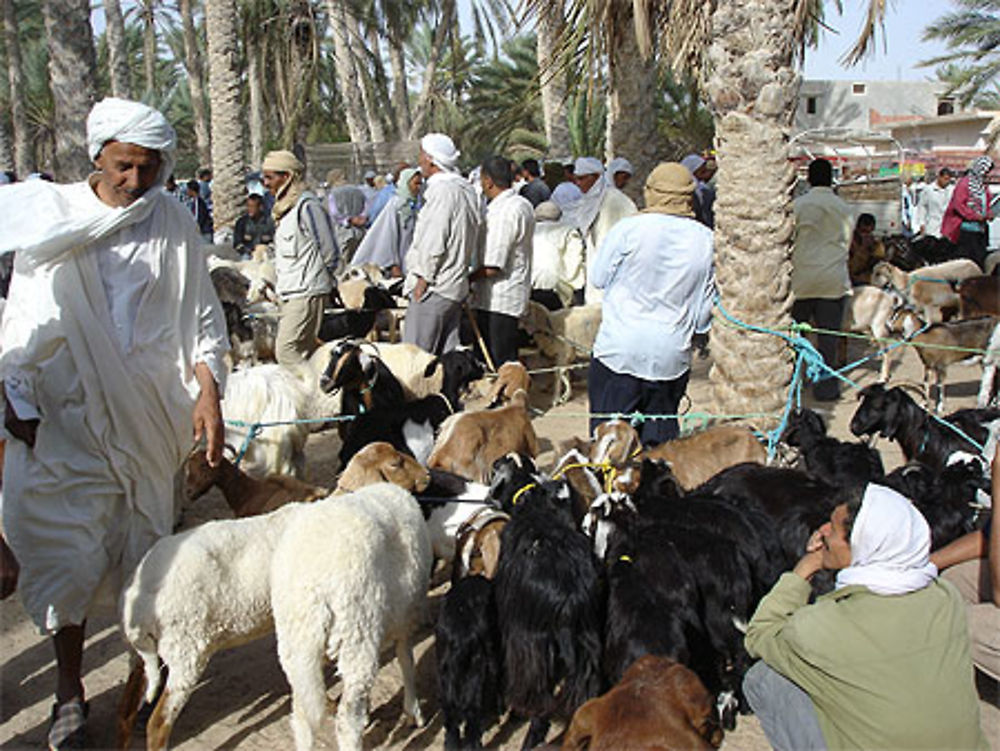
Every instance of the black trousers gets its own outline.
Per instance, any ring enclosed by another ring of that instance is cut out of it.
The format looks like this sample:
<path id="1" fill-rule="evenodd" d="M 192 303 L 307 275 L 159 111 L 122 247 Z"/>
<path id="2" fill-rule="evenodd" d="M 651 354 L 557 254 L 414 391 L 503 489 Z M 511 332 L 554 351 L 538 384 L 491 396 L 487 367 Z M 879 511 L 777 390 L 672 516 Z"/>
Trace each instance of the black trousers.
<path id="1" fill-rule="evenodd" d="M 819 328 L 838 331 L 841 329 L 846 299 L 843 297 L 836 299 L 809 298 L 794 301 L 791 313 L 795 321 L 801 323 L 810 323 Z M 817 337 L 817 348 L 827 365 L 835 369 L 840 367 L 838 348 L 838 339 L 836 335 L 819 333 Z M 816 382 L 813 387 L 813 393 L 816 399 L 823 401 L 833 401 L 839 397 L 840 389 L 839 380 L 833 377 L 829 377 Z"/>
<path id="2" fill-rule="evenodd" d="M 987 232 L 977 232 L 961 229 L 957 245 L 958 250 L 957 257 L 969 259 L 973 261 L 979 265 L 980 269 L 984 269 L 985 259 L 987 254 L 988 238 Z"/>
<path id="3" fill-rule="evenodd" d="M 685 393 L 689 377 L 689 371 L 674 380 L 662 381 L 649 380 L 612 370 L 592 356 L 588 374 L 588 392 L 591 413 L 625 413 L 638 412 L 646 414 L 675 414 Z M 642 444 L 648 446 L 658 445 L 679 436 L 679 427 L 677 419 L 644 421 L 638 428 Z M 590 433 L 599 424 L 610 419 L 591 417 L 590 422 Z"/>
<path id="4" fill-rule="evenodd" d="M 505 314 L 477 309 L 475 311 L 476 321 L 495 366 L 499 368 L 502 363 L 517 360 L 520 337 L 518 326 L 519 318 Z M 476 342 L 473 346 L 479 347 Z"/>

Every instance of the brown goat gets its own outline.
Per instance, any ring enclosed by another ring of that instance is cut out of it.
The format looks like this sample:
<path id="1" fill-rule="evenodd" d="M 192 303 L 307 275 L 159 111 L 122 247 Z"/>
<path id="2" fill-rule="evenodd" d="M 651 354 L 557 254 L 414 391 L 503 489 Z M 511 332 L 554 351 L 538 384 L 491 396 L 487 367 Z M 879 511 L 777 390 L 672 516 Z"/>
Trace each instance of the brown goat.
<path id="1" fill-rule="evenodd" d="M 992 317 L 953 321 L 933 325 L 925 331 L 916 334 L 911 340 L 924 367 L 924 388 L 925 406 L 929 409 L 931 404 L 933 387 L 936 386 L 938 391 L 935 408 L 938 413 L 944 412 L 945 401 L 944 384 L 947 369 L 950 365 L 979 356 L 987 349 L 991 336 L 997 324 L 997 319 Z"/>
<path id="2" fill-rule="evenodd" d="M 960 317 L 964 319 L 986 316 L 1000 316 L 1000 277 L 989 275 L 991 276 L 980 276 L 964 279 L 957 285 L 957 290 L 960 300 Z"/>
<path id="3" fill-rule="evenodd" d="M 470 575 L 481 575 L 490 580 L 494 578 L 499 562 L 501 534 L 509 519 L 507 514 L 491 508 L 484 508 L 462 523 L 456 535 L 455 552 L 452 573 L 452 582 Z"/>
<path id="4" fill-rule="evenodd" d="M 384 482 L 393 483 L 411 492 L 422 492 L 430 483 L 430 473 L 412 457 L 399 451 L 387 442 L 373 442 L 363 448 L 351 458 L 338 480 L 334 495 L 349 493 L 369 485 Z"/>
<path id="5" fill-rule="evenodd" d="M 712 697 L 694 672 L 669 658 L 647 655 L 640 658 L 629 667 L 618 684 L 604 695 L 586 702 L 574 714 L 562 746 L 563 751 L 620 751 L 624 749 L 650 751 L 708 751 L 721 745 L 723 736 Z"/>
<path id="6" fill-rule="evenodd" d="M 682 438 L 676 439 L 644 451 L 641 458 L 666 461 L 683 490 L 690 490 L 700 485 L 722 470 L 744 462 L 766 463 L 767 451 L 750 429 L 736 425 L 718 425 Z"/>
<path id="7" fill-rule="evenodd" d="M 428 468 L 445 470 L 475 482 L 488 482 L 493 462 L 509 453 L 518 453 L 533 457 L 537 456 L 539 450 L 537 438 L 528 414 L 528 394 L 525 388 L 516 388 L 510 395 L 510 404 L 504 407 L 452 415 L 443 422 L 438 439 L 427 463 Z M 527 373 L 521 363 L 506 363 L 501 367 L 512 366 L 508 370 L 512 376 L 527 380 Z"/>
<path id="8" fill-rule="evenodd" d="M 519 362 L 510 361 L 504 363 L 499 367 L 496 378 L 487 397 L 487 402 L 490 407 L 501 406 L 510 403 L 513 394 L 519 390 L 527 394 L 530 390 L 530 377 L 525 367 Z"/>
<path id="9" fill-rule="evenodd" d="M 242 471 L 230 461 L 224 457 L 215 468 L 209 466 L 204 449 L 197 449 L 188 456 L 184 466 L 186 497 L 190 502 L 200 497 L 214 485 L 220 488 L 228 504 L 237 518 L 259 515 L 273 511 L 291 502 L 310 502 L 326 497 L 331 494 L 328 488 L 309 484 L 290 476 L 274 474 L 261 479 L 254 478 Z"/>

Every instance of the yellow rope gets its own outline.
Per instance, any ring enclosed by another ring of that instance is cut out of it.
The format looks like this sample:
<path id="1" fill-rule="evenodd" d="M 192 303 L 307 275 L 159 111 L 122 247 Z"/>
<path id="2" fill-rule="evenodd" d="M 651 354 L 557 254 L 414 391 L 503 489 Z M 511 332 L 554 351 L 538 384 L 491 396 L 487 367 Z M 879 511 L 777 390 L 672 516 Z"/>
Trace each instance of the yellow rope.
<path id="1" fill-rule="evenodd" d="M 523 494 L 532 489 L 536 487 L 537 483 L 529 483 L 518 490 L 514 495 L 511 501 L 512 505 L 516 505 L 520 499 Z"/>

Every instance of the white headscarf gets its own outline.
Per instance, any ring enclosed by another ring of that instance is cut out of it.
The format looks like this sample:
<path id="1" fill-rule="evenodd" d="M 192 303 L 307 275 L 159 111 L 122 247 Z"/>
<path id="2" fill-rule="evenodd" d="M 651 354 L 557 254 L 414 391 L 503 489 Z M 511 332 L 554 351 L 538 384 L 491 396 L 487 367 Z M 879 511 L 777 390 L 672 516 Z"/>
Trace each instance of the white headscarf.
<path id="1" fill-rule="evenodd" d="M 614 179 L 616 172 L 625 172 L 630 175 L 634 175 L 634 169 L 629 160 L 623 157 L 616 157 L 609 162 L 605 172 L 605 180 L 609 186 L 616 187 Z"/>
<path id="2" fill-rule="evenodd" d="M 556 186 L 549 199 L 558 205 L 560 209 L 565 210 L 567 206 L 581 199 L 583 194 L 579 187 L 571 182 L 562 182 Z"/>
<path id="3" fill-rule="evenodd" d="M 684 157 L 680 162 L 693 176 L 696 171 L 705 164 L 706 160 L 698 154 L 691 153 Z"/>
<path id="4" fill-rule="evenodd" d="M 447 172 L 458 172 L 458 160 L 461 154 L 450 137 L 441 133 L 429 133 L 421 139 L 420 145 L 422 150 L 429 155 L 433 163 Z"/>
<path id="5" fill-rule="evenodd" d="M 5 196 L 11 205 L 24 210 L 8 213 L 4 231 L 0 233 L 0 252 L 16 250 L 19 267 L 28 269 L 60 260 L 68 251 L 99 239 L 148 217 L 161 198 L 171 200 L 160 188 L 173 169 L 176 135 L 166 118 L 158 111 L 142 103 L 113 98 L 106 98 L 94 106 L 87 120 L 88 155 L 95 158 L 108 141 L 118 141 L 158 150 L 161 156 L 161 166 L 155 185 L 126 207 L 110 207 L 94 201 L 88 192 L 66 192 L 62 186 L 40 180 L 14 185 Z M 39 222 L 38 216 L 45 216 L 47 221 Z"/>
<path id="6" fill-rule="evenodd" d="M 867 487 L 853 526 L 850 539 L 851 565 L 837 573 L 836 589 L 851 585 L 862 585 L 878 595 L 897 595 L 909 593 L 927 587 L 937 576 L 937 568 L 929 559 L 931 538 L 929 527 L 923 516 L 908 499 L 890 488 L 872 483 Z"/>
<path id="7" fill-rule="evenodd" d="M 594 222 L 600 210 L 608 186 L 603 179 L 597 179 L 586 193 L 582 193 L 581 198 L 570 206 L 563 206 L 563 220 L 568 223 L 587 233 Z M 592 174 L 603 175 L 603 166 L 599 160 L 593 157 L 581 157 L 576 160 L 574 167 L 574 176 L 579 177 Z"/>
<path id="8" fill-rule="evenodd" d="M 86 121 L 88 155 L 95 160 L 106 142 L 115 141 L 133 144 L 160 152 L 162 162 L 157 184 L 163 184 L 173 171 L 176 145 L 176 133 L 162 113 L 142 103 L 111 97 L 107 97 L 93 107 Z"/>

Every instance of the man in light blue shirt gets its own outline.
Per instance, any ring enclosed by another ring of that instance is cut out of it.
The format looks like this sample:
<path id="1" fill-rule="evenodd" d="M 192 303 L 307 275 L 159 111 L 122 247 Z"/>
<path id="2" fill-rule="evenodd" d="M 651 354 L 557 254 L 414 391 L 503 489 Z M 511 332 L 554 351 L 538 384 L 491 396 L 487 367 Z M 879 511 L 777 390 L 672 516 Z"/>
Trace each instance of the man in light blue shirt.
<path id="1" fill-rule="evenodd" d="M 694 219 L 692 199 L 695 183 L 689 171 L 678 163 L 662 163 L 648 176 L 645 188 L 646 208 L 640 214 L 620 220 L 603 239 L 589 270 L 589 281 L 604 292 L 602 322 L 596 338 L 588 378 L 590 409 L 593 414 L 633 413 L 675 415 L 686 390 L 690 367 L 692 337 L 708 332 L 715 293 L 712 231 Z M 656 445 L 679 435 L 677 419 L 646 420 L 639 429 L 643 445 Z M 606 418 L 591 418 L 591 430 Z"/>

